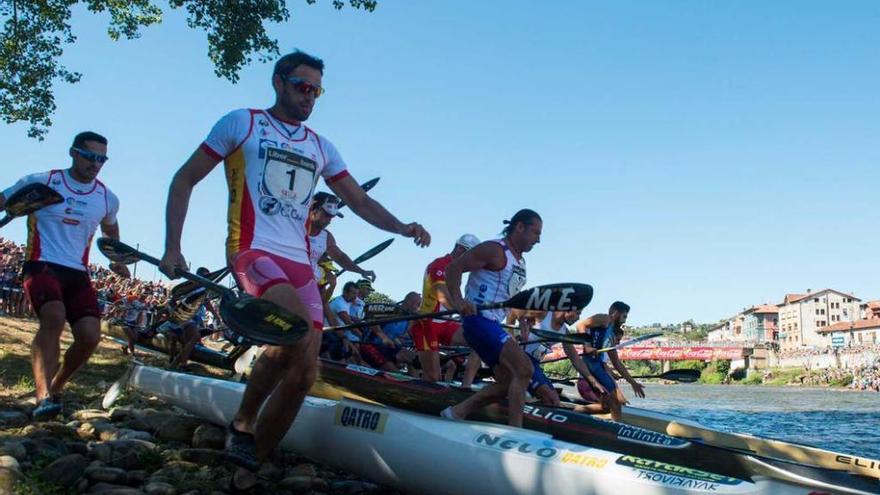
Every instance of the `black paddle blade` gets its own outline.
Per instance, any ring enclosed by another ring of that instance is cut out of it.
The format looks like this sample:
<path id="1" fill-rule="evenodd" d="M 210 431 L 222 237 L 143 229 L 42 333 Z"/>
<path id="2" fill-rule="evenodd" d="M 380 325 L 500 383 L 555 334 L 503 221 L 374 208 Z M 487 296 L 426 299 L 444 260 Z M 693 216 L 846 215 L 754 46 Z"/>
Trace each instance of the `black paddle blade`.
<path id="1" fill-rule="evenodd" d="M 362 184 L 361 183 L 361 188 L 366 192 L 370 190 L 379 182 L 380 178 L 376 176 L 376 178 L 370 180 Z M 346 206 L 346 204 L 344 201 L 340 201 L 338 205 L 338 210 Z"/>
<path id="2" fill-rule="evenodd" d="M 195 282 L 187 280 L 178 284 L 172 288 L 171 293 L 172 297 L 177 298 L 188 294 L 202 285 Z M 209 273 L 204 277 L 210 280 L 216 282 L 226 276 L 229 272 L 228 267 L 223 267 L 215 271 Z"/>
<path id="3" fill-rule="evenodd" d="M 359 264 L 363 262 L 372 258 L 384 250 L 391 245 L 394 240 L 395 239 L 391 238 L 381 243 L 367 251 L 353 260 L 355 264 Z"/>
<path id="4" fill-rule="evenodd" d="M 590 343 L 588 334 L 576 333 L 571 334 L 565 333 L 559 333 L 551 331 L 532 328 L 528 331 L 543 340 L 575 344 L 577 345 Z"/>
<path id="5" fill-rule="evenodd" d="M 97 242 L 99 250 L 111 261 L 128 265 L 136 262 L 140 260 L 136 250 L 121 242 L 107 237 L 100 237 Z"/>
<path id="6" fill-rule="evenodd" d="M 233 330 L 240 335 L 259 344 L 280 345 L 290 345 L 298 341 L 309 331 L 312 326 L 311 322 L 306 322 L 291 312 L 267 300 L 249 297 L 235 299 L 229 298 L 222 301 L 220 307 L 220 312 L 224 322 Z"/>
<path id="7" fill-rule="evenodd" d="M 405 314 L 405 313 L 398 305 L 389 303 L 369 303 L 365 305 L 364 311 L 365 315 L 365 320 L 381 318 L 387 318 Z"/>
<path id="8" fill-rule="evenodd" d="M 679 369 L 677 370 L 671 370 L 660 375 L 657 377 L 663 379 L 676 381 L 684 383 L 693 383 L 700 379 L 701 373 L 699 370 L 689 369 Z"/>
<path id="9" fill-rule="evenodd" d="M 17 217 L 28 215 L 44 207 L 64 201 L 64 198 L 56 191 L 47 185 L 39 183 L 28 184 L 12 194 L 7 199 L 4 207 L 8 216 Z"/>
<path id="10" fill-rule="evenodd" d="M 593 296 L 593 289 L 590 285 L 577 283 L 559 283 L 535 287 L 519 292 L 503 304 L 504 307 L 526 310 L 547 311 L 579 311 L 589 304 Z"/>

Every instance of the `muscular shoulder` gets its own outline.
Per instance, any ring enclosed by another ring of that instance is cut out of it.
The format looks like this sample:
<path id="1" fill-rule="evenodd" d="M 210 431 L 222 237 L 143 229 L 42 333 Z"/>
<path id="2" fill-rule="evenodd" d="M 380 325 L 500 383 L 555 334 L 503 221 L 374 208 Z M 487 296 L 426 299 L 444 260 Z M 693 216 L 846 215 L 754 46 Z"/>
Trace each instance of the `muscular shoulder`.
<path id="1" fill-rule="evenodd" d="M 253 114 L 259 111 L 245 108 L 231 111 L 219 119 L 214 125 L 204 143 L 217 155 L 221 157 L 225 157 L 247 138 L 251 131 L 252 119 Z"/>

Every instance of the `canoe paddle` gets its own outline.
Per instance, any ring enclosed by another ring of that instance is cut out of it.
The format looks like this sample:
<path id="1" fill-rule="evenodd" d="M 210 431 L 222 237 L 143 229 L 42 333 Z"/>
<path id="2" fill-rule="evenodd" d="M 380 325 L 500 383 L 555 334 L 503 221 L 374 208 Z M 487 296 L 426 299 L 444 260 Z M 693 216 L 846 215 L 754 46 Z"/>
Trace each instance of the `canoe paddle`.
<path id="1" fill-rule="evenodd" d="M 600 353 L 619 349 L 633 345 L 637 343 L 657 337 L 662 335 L 662 332 L 658 332 L 645 335 L 634 338 L 627 341 L 619 344 L 615 346 L 603 348 L 596 351 Z"/>
<path id="2" fill-rule="evenodd" d="M 507 300 L 495 303 L 479 305 L 475 308 L 479 311 L 504 308 L 545 311 L 562 311 L 579 310 L 589 304 L 593 295 L 593 290 L 590 285 L 577 283 L 559 283 L 534 287 L 515 294 Z M 426 318 L 436 318 L 460 313 L 456 310 L 448 310 L 439 312 L 414 314 L 374 320 L 366 320 L 352 324 L 325 328 L 324 331 L 335 331 L 374 325 L 382 325 L 402 321 L 408 321 Z"/>
<path id="3" fill-rule="evenodd" d="M 205 287 L 221 295 L 220 313 L 224 322 L 238 334 L 255 342 L 272 345 L 289 345 L 299 340 L 311 329 L 312 325 L 291 312 L 267 300 L 244 295 L 238 295 L 232 290 L 205 278 L 178 268 L 175 272 L 176 275 Z M 160 260 L 113 239 L 102 237 L 97 242 L 99 249 L 109 259 L 116 262 L 127 264 L 140 260 L 159 266 Z"/>
<path id="4" fill-rule="evenodd" d="M 361 183 L 361 187 L 365 193 L 370 190 L 379 182 L 380 178 L 376 176 L 376 178 L 370 180 L 362 184 Z M 337 207 L 339 210 L 347 205 L 345 202 L 340 200 Z"/>
<path id="5" fill-rule="evenodd" d="M 61 203 L 64 199 L 59 193 L 47 185 L 40 183 L 32 183 L 24 186 L 9 196 L 6 200 L 4 207 L 7 215 L 0 222 L 0 228 L 11 222 L 15 218 L 28 215 L 40 209 L 53 204 Z"/>
<path id="6" fill-rule="evenodd" d="M 388 247 L 394 241 L 393 237 L 375 246 L 353 260 L 354 264 L 359 265 L 359 264 L 372 258 L 380 253 Z M 335 274 L 337 277 L 348 270 L 343 269 Z"/>
<path id="7" fill-rule="evenodd" d="M 188 294 L 201 285 L 193 281 L 187 280 L 179 284 L 178 284 L 171 289 L 171 296 L 174 298 L 178 298 L 187 294 Z M 203 277 L 213 282 L 218 282 L 229 273 L 229 267 L 223 267 L 215 271 L 207 274 Z"/>

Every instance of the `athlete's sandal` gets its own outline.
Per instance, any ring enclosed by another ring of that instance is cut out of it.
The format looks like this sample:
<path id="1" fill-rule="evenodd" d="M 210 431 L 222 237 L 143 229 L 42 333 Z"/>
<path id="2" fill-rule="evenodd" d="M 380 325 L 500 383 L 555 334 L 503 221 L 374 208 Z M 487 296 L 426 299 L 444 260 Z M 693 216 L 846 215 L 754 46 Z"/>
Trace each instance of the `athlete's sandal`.
<path id="1" fill-rule="evenodd" d="M 253 434 L 236 430 L 232 422 L 227 427 L 227 433 L 225 447 L 225 455 L 228 460 L 233 463 L 248 470 L 256 472 L 259 468 L 259 463 L 256 458 L 255 449 L 255 442 Z"/>

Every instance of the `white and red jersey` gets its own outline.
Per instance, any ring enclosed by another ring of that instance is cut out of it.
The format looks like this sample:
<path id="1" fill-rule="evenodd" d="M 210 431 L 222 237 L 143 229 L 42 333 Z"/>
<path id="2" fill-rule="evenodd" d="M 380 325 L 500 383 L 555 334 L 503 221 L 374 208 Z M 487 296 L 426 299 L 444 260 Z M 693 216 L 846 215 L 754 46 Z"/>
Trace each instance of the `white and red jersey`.
<path id="1" fill-rule="evenodd" d="M 25 260 L 50 262 L 81 271 L 88 271 L 88 261 L 91 242 L 99 224 L 114 225 L 119 207 L 119 199 L 98 179 L 86 184 L 75 181 L 67 170 L 53 170 L 26 176 L 2 193 L 6 199 L 23 186 L 34 183 L 43 183 L 55 190 L 64 198 L 63 202 L 43 208 L 28 216 L 28 236 Z"/>
<path id="2" fill-rule="evenodd" d="M 312 266 L 317 272 L 318 264 L 321 258 L 326 252 L 328 248 L 329 236 L 329 232 L 325 229 L 314 236 L 309 235 L 309 258 Z"/>
<path id="3" fill-rule="evenodd" d="M 485 269 L 470 272 L 465 291 L 465 298 L 477 305 L 488 304 L 505 301 L 522 289 L 526 282 L 526 269 L 524 257 L 517 259 L 503 239 L 488 241 L 498 243 L 503 249 L 506 260 L 505 266 L 498 271 Z M 486 310 L 480 311 L 481 316 L 503 323 L 508 310 L 503 309 Z"/>
<path id="4" fill-rule="evenodd" d="M 228 114 L 217 122 L 202 146 L 204 151 L 219 160 L 224 160 L 229 196 L 227 254 L 230 257 L 246 249 L 260 249 L 302 264 L 309 263 L 308 233 L 307 222 L 311 199 L 319 177 L 323 177 L 328 184 L 347 175 L 346 166 L 341 156 L 332 144 L 304 125 L 283 122 L 265 110 L 239 109 Z"/>

